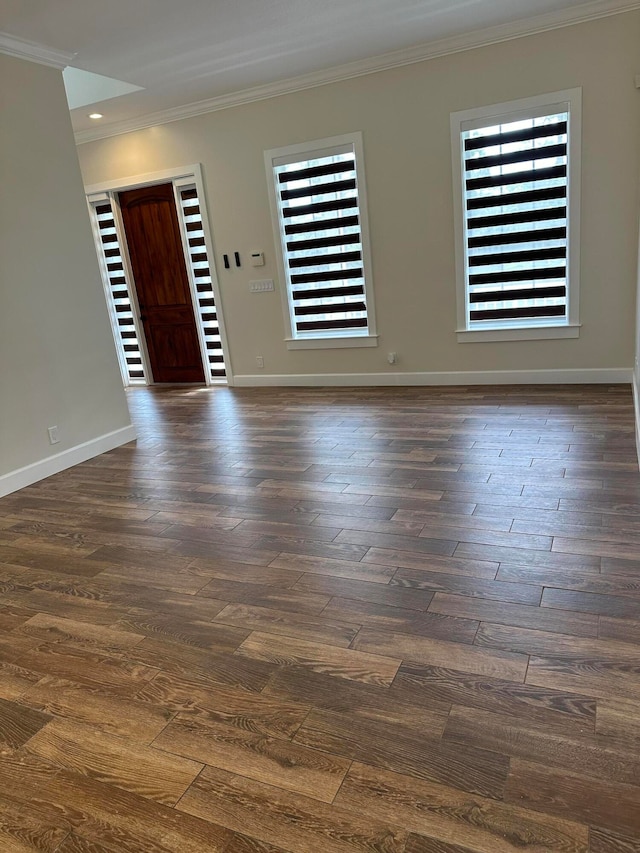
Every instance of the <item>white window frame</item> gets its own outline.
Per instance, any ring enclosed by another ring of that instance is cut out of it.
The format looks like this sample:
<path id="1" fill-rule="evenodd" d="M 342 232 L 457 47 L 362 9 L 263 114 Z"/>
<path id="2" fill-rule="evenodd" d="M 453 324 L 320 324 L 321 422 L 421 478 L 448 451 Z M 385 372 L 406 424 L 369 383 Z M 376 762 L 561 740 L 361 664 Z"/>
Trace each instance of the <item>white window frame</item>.
<path id="1" fill-rule="evenodd" d="M 278 269 L 280 279 L 285 329 L 285 340 L 287 349 L 314 349 L 360 347 L 374 347 L 378 345 L 372 279 L 372 269 L 364 167 L 364 154 L 362 132 L 354 132 L 338 136 L 267 150 L 264 155 Z M 276 183 L 274 179 L 274 167 L 282 164 L 282 160 L 290 158 L 294 163 L 296 157 L 309 159 L 328 153 L 325 149 L 337 148 L 352 145 L 355 156 L 356 180 L 357 184 L 364 281 L 364 293 L 367 310 L 368 329 L 361 333 L 347 331 L 343 334 L 318 332 L 311 335 L 297 336 L 292 318 L 292 306 L 284 250 L 285 235 L 280 219 Z"/>
<path id="2" fill-rule="evenodd" d="M 457 339 L 459 343 L 575 338 L 579 335 L 580 237 L 581 151 L 582 88 L 574 88 L 527 98 L 455 112 L 451 114 L 452 171 L 453 175 L 456 276 L 457 311 Z M 550 113 L 568 110 L 569 114 L 568 134 L 567 215 L 567 315 L 564 323 L 545 323 L 538 320 L 530 323 L 525 320 L 500 322 L 491 327 L 471 330 L 468 325 L 468 291 L 466 283 L 466 222 L 464 198 L 464 154 L 461 137 L 462 132 L 471 126 L 482 127 L 545 114 L 546 110 Z"/>

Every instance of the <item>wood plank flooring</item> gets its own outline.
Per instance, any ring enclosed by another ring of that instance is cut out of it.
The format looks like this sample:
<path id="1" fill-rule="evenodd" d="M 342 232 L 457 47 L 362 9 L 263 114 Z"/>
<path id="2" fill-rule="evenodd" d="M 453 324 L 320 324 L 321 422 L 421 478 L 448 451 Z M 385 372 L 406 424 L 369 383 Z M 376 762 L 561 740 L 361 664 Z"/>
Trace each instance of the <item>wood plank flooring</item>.
<path id="1" fill-rule="evenodd" d="M 419 853 L 640 853 L 640 490 L 631 393 L 627 386 L 337 389 L 208 389 L 188 386 L 128 392 L 139 440 L 0 500 L 0 851 L 10 853 Z"/>

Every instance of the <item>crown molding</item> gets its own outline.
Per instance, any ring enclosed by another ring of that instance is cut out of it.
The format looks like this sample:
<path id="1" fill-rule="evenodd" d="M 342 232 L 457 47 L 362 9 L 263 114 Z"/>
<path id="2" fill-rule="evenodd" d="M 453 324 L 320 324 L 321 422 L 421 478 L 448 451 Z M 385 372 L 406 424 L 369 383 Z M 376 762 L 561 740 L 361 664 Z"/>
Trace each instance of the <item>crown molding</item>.
<path id="1" fill-rule="evenodd" d="M 465 51 L 640 9 L 640 0 L 593 0 L 567 9 L 446 38 L 295 77 L 147 114 L 96 128 L 79 131 L 75 134 L 76 143 L 80 144 L 189 118 L 311 88 L 325 85 Z"/>
<path id="2" fill-rule="evenodd" d="M 0 31 L 0 52 L 14 57 L 59 69 L 63 69 L 71 63 L 75 57 L 76 53 L 68 53 L 37 43 L 24 40 Z"/>

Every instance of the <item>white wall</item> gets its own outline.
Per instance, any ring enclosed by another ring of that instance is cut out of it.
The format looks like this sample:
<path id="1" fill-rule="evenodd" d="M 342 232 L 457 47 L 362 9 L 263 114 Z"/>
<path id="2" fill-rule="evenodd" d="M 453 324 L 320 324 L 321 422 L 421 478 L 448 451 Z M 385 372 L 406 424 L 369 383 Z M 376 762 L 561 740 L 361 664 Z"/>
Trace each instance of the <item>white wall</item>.
<path id="1" fill-rule="evenodd" d="M 58 70 L 0 55 L 0 376 L 0 495 L 127 440 L 133 435 L 110 329 L 61 74 Z M 60 443 L 52 447 L 48 442 L 47 426 L 59 427 Z"/>
<path id="2" fill-rule="evenodd" d="M 306 374 L 380 374 L 399 372 L 593 370 L 614 378 L 617 369 L 630 378 L 634 357 L 634 317 L 637 246 L 637 183 L 640 119 L 634 76 L 640 71 L 637 46 L 640 42 L 640 12 L 632 12 L 204 115 L 82 145 L 78 149 L 86 185 L 196 162 L 203 164 L 233 367 L 237 378 L 257 374 L 255 356 L 264 356 L 264 374 L 286 376 Z M 457 344 L 456 337 L 454 242 L 449 112 L 579 86 L 583 87 L 583 137 L 581 334 L 576 340 Z M 278 279 L 263 159 L 263 150 L 358 130 L 363 132 L 372 244 L 375 297 L 381 346 L 369 349 L 287 351 L 285 343 L 280 293 L 249 294 L 248 281 L 257 275 L 250 267 L 225 271 L 220 262 L 222 252 L 264 250 L 268 262 L 257 277 Z M 385 357 L 390 349 L 398 353 L 399 363 L 390 368 Z"/>

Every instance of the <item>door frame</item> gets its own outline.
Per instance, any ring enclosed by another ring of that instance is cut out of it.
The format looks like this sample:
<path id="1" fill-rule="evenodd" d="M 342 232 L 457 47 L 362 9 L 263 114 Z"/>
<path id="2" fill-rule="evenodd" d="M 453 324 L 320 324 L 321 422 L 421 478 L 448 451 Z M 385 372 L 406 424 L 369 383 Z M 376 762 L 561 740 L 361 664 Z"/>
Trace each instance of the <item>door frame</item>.
<path id="1" fill-rule="evenodd" d="M 118 197 L 119 192 L 168 182 L 172 183 L 190 292 L 195 319 L 206 385 L 211 386 L 224 384 L 211 378 L 205 341 L 205 334 L 200 318 L 195 280 L 191 270 L 188 242 L 184 224 L 179 213 L 180 206 L 179 191 L 181 187 L 195 184 L 199 200 L 205 244 L 211 276 L 211 284 L 215 299 L 217 319 L 225 362 L 226 384 L 233 387 L 234 379 L 223 312 L 221 295 L 207 205 L 201 164 L 197 164 L 135 175 L 84 186 L 88 205 L 103 200 L 111 201 L 116 230 L 122 249 L 122 256 L 127 282 L 134 282 Z M 139 320 L 140 313 L 135 285 L 128 287 L 130 300 L 133 307 L 134 321 L 144 363 L 148 384 L 156 384 L 151 370 L 145 335 Z"/>

